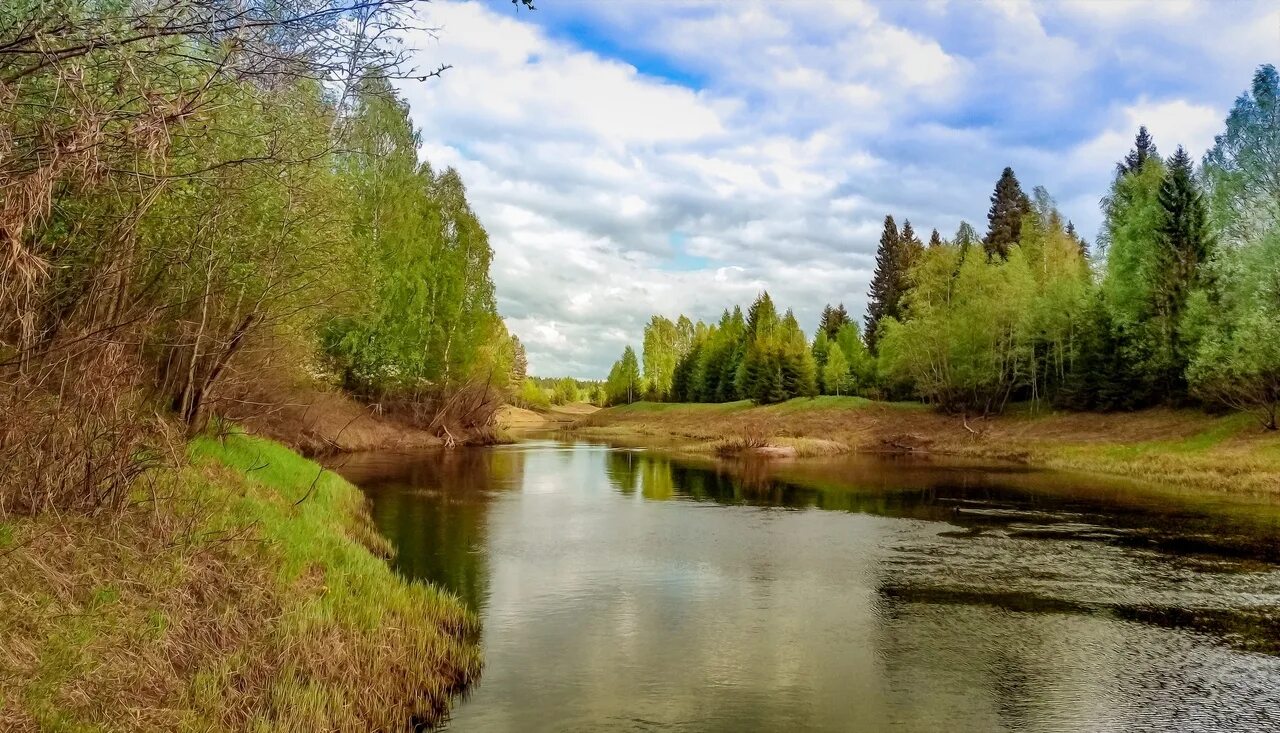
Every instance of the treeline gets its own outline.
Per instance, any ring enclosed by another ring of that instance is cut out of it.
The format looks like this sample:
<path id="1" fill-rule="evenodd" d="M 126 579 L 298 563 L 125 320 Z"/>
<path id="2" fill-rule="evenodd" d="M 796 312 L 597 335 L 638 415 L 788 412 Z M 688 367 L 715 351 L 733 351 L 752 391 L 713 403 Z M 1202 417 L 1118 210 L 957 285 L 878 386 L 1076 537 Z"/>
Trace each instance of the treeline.
<path id="1" fill-rule="evenodd" d="M 537 377 L 527 377 L 521 385 L 513 400 L 516 406 L 533 409 L 545 409 L 555 405 L 561 405 L 584 402 L 599 405 L 606 403 L 604 382 L 597 380 L 581 380 L 570 377 L 551 378 Z"/>
<path id="2" fill-rule="evenodd" d="M 1184 148 L 1162 158 L 1145 127 L 1139 130 L 1132 150 L 1118 164 L 1103 206 L 1104 224 L 1094 253 L 1042 187 L 1027 195 L 1011 169 L 1005 168 L 992 193 L 985 236 L 963 221 L 949 240 L 933 230 L 926 245 L 908 222 L 884 221 L 862 334 L 841 306 L 826 308 L 813 339 L 808 341 L 790 311 L 780 318 L 767 292 L 758 298 L 745 317 L 737 307 L 712 324 L 654 317 L 645 330 L 643 373 L 630 347 L 613 368 L 605 390 L 610 403 L 638 400 L 723 401 L 742 399 L 769 402 L 821 393 L 921 399 L 948 411 L 990 414 L 1017 400 L 1088 410 L 1134 409 L 1154 405 L 1217 404 L 1254 412 L 1267 427 L 1275 430 L 1280 402 L 1280 177 L 1280 78 L 1272 65 L 1257 70 L 1250 91 L 1238 98 L 1214 144 L 1198 166 Z"/>
<path id="3" fill-rule="evenodd" d="M 172 4 L 54 3 L 20 0 L 0 8 L 0 315 L 0 412 L 9 417 L 0 428 L 0 451 L 25 496 L 9 504 L 40 506 L 68 487 L 95 487 L 146 450 L 157 407 L 196 431 L 224 408 L 271 410 L 251 388 L 262 381 L 336 383 L 376 401 L 406 401 L 457 410 L 457 389 L 505 389 L 516 366 L 518 348 L 497 315 L 489 272 L 491 249 L 456 170 L 436 170 L 418 157 L 419 140 L 391 80 L 405 77 L 404 52 L 393 40 L 412 11 L 412 3 L 233 3 L 209 0 Z M 121 500 L 119 491 L 76 492 L 86 501 Z M 491 400 L 467 399 L 471 408 Z"/>

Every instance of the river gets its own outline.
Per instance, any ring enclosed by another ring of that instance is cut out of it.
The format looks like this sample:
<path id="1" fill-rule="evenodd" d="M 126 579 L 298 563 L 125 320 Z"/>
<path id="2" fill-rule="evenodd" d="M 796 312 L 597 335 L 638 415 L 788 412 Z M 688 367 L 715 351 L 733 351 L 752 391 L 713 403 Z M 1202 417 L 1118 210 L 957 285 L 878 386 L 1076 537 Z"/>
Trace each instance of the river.
<path id="1" fill-rule="evenodd" d="M 446 728 L 451 731 L 1280 731 L 1280 509 L 1277 505 L 1027 469 L 873 457 L 725 464 L 586 443 L 537 440 L 502 447 L 416 454 L 376 453 L 350 456 L 336 469 L 367 491 L 376 523 L 398 548 L 397 569 L 455 592 L 480 615 L 485 666 L 482 680 L 459 701 Z"/>

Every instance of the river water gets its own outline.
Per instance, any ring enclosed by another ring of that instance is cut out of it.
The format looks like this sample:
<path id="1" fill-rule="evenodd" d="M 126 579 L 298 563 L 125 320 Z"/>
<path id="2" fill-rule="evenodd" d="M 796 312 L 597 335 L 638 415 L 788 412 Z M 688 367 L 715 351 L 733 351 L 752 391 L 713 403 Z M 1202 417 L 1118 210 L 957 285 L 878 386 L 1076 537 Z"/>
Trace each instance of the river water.
<path id="1" fill-rule="evenodd" d="M 368 454 L 350 458 L 336 469 L 367 491 L 378 527 L 396 544 L 400 572 L 450 589 L 479 613 L 485 664 L 483 678 L 455 707 L 449 731 L 1280 731 L 1280 508 L 1272 504 L 1196 496 L 1152 487 L 1022 469 L 867 457 L 764 463 L 686 462 L 656 453 L 550 440 L 486 449 L 415 454 Z"/>

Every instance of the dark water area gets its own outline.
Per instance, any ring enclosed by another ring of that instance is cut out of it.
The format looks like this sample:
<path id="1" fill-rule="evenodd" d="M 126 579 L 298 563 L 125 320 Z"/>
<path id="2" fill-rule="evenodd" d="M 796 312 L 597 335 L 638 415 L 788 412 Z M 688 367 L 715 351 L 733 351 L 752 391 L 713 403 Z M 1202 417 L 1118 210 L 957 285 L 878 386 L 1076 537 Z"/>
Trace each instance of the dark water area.
<path id="1" fill-rule="evenodd" d="M 450 589 L 480 614 L 484 676 L 455 708 L 450 731 L 1280 731 L 1280 506 L 1026 469 L 871 457 L 733 464 L 677 460 L 655 453 L 549 440 L 467 451 L 353 456 L 336 469 L 367 491 L 378 527 L 396 544 L 400 572 Z"/>

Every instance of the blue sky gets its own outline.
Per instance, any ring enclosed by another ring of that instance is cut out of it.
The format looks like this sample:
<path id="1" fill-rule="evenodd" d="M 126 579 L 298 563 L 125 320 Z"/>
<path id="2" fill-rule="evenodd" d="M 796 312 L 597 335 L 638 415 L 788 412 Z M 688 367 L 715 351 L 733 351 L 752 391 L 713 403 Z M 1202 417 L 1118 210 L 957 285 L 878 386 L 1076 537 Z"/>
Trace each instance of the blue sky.
<path id="1" fill-rule="evenodd" d="M 726 305 L 745 304 L 766 288 L 810 329 L 825 302 L 840 302 L 861 313 L 883 215 L 910 220 L 924 239 L 934 226 L 948 237 L 963 218 L 984 231 L 989 193 L 1003 166 L 1012 165 L 1026 190 L 1043 184 L 1085 236 L 1093 237 L 1101 220 L 1097 204 L 1139 124 L 1147 124 L 1166 155 L 1181 143 L 1200 156 L 1258 64 L 1280 60 L 1280 6 L 1273 2 L 964 2 L 941 0 L 910 2 L 674 2 L 540 0 L 536 12 L 517 10 L 506 0 L 432 2 L 423 19 L 438 32 L 411 36 L 420 67 L 453 64 L 443 79 L 403 87 L 431 164 L 458 168 L 491 239 L 500 311 L 527 346 L 534 374 L 602 377 L 626 344 L 639 345 L 644 324 L 653 312 L 713 320 Z"/>

